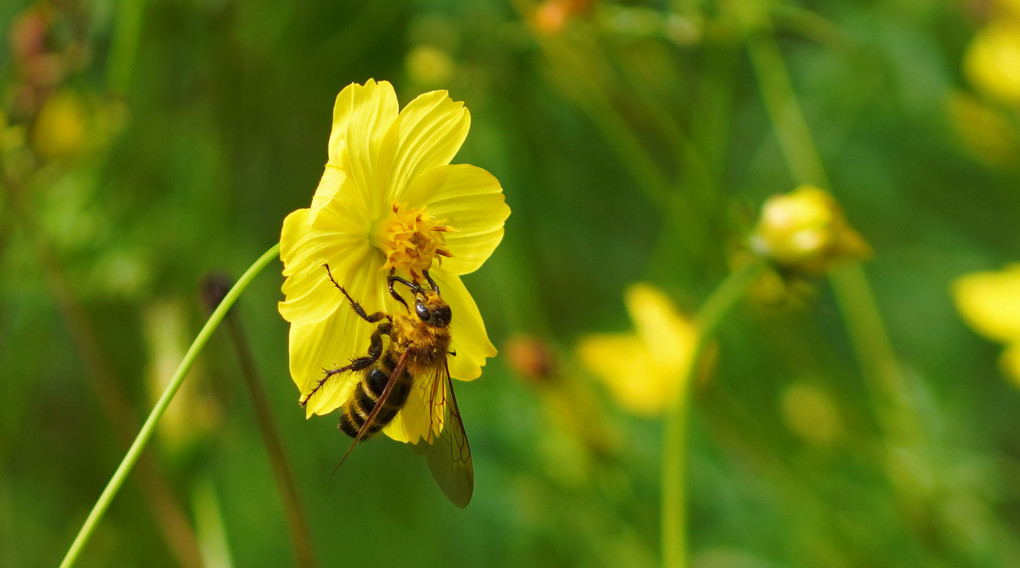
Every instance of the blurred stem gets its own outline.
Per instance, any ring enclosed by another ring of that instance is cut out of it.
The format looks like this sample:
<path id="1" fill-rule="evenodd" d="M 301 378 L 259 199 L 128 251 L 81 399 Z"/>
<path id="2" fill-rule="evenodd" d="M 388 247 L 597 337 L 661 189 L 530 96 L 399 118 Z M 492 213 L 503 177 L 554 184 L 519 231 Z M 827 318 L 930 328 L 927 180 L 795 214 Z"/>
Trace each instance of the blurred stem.
<path id="1" fill-rule="evenodd" d="M 251 397 L 259 430 L 264 444 L 269 455 L 269 459 L 280 495 L 295 554 L 297 566 L 308 568 L 316 565 L 313 548 L 309 539 L 310 531 L 301 506 L 291 472 L 272 414 L 268 400 L 259 378 L 257 367 L 238 315 L 231 310 L 225 317 L 226 329 L 238 354 L 242 370 L 242 375 L 247 391 Z"/>
<path id="2" fill-rule="evenodd" d="M 100 496 L 61 563 L 61 568 L 67 568 L 75 563 L 81 551 L 135 464 L 154 432 L 157 424 L 176 393 L 200 352 L 231 307 L 257 274 L 278 256 L 280 245 L 276 244 L 260 257 L 241 277 L 226 295 L 199 332 L 131 446 Z"/>
<path id="3" fill-rule="evenodd" d="M 661 516 L 663 565 L 669 568 L 683 568 L 687 563 L 685 487 L 686 483 L 687 429 L 689 406 L 689 389 L 695 374 L 700 367 L 701 358 L 723 320 L 766 266 L 761 260 L 755 260 L 746 263 L 730 274 L 710 295 L 702 305 L 695 317 L 694 326 L 697 332 L 694 346 L 675 395 L 667 413 L 664 433 L 661 481 L 662 487 L 662 505 Z"/>
<path id="4" fill-rule="evenodd" d="M 608 85 L 616 85 L 617 81 L 598 81 L 610 71 L 605 63 L 597 58 L 603 52 L 594 45 L 580 45 L 576 42 L 564 40 L 560 35 L 543 33 L 528 23 L 536 5 L 533 0 L 514 0 L 513 4 L 521 18 L 528 26 L 534 40 L 551 66 L 550 80 L 562 90 L 564 94 L 575 101 L 633 177 L 636 186 L 650 203 L 664 212 L 672 225 L 684 234 L 678 240 L 684 247 L 700 241 L 692 236 L 702 225 L 702 220 L 693 214 L 694 210 L 675 189 L 675 182 L 668 177 L 645 149 L 636 129 L 631 127 L 626 118 L 615 106 Z M 685 158 L 696 162 L 700 151 L 684 140 L 683 147 Z M 670 138 L 670 128 L 678 130 L 671 118 L 669 123 L 663 126 L 666 136 Z M 703 164 L 692 165 L 693 171 L 701 172 Z"/>
<path id="5" fill-rule="evenodd" d="M 836 300 L 845 319 L 851 341 L 861 365 L 863 374 L 876 405 L 877 416 L 886 432 L 893 434 L 898 442 L 915 442 L 920 436 L 919 425 L 911 418 L 913 413 L 901 411 L 909 408 L 908 387 L 884 325 L 881 314 L 867 280 L 862 266 L 858 263 L 846 263 L 830 270 L 829 276 Z"/>
<path id="6" fill-rule="evenodd" d="M 792 86 L 788 71 L 771 29 L 763 30 L 753 30 L 748 33 L 747 46 L 753 69 L 758 79 L 759 87 L 782 152 L 794 178 L 799 183 L 811 183 L 827 188 L 831 188 L 815 144 Z"/>
<path id="7" fill-rule="evenodd" d="M 192 484 L 191 493 L 192 507 L 195 513 L 195 522 L 201 545 L 201 551 L 205 567 L 228 568 L 233 568 L 234 564 L 231 555 L 224 522 L 216 488 L 212 480 L 206 476 L 202 476 Z"/>
<path id="8" fill-rule="evenodd" d="M 113 35 L 107 63 L 107 70 L 106 81 L 108 91 L 118 94 L 126 93 L 133 69 L 142 23 L 142 17 L 144 10 L 144 0 L 121 0 L 116 3 Z"/>
<path id="9" fill-rule="evenodd" d="M 110 421 L 115 436 L 127 447 L 131 441 L 131 433 L 137 431 L 139 424 L 128 400 L 98 339 L 98 333 L 87 311 L 79 299 L 52 246 L 38 224 L 26 199 L 23 186 L 0 166 L 0 177 L 8 199 L 10 215 L 19 223 L 42 270 L 47 286 L 70 336 L 87 377 L 106 418 Z M 146 454 L 140 459 L 138 481 L 147 505 L 168 548 L 182 566 L 199 567 L 201 562 L 197 540 L 182 508 L 175 498 L 173 490 L 161 474 L 153 456 Z"/>
<path id="10" fill-rule="evenodd" d="M 888 436 L 900 443 L 916 441 L 921 431 L 910 406 L 908 388 L 877 304 L 863 269 L 857 262 L 830 270 L 829 276 L 836 300 L 846 321 L 847 329 L 875 407 L 877 417 Z M 816 147 L 790 82 L 788 70 L 771 30 L 748 32 L 748 49 L 771 120 L 789 168 L 798 183 L 816 183 L 831 189 Z"/>

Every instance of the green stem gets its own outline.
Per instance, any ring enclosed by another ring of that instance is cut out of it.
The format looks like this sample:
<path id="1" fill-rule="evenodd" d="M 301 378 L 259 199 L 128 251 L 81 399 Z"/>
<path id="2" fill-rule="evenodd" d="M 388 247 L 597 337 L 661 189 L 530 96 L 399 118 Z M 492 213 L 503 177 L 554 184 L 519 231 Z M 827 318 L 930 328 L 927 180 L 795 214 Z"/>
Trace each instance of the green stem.
<path id="1" fill-rule="evenodd" d="M 107 70 L 106 81 L 108 90 L 117 94 L 122 94 L 127 91 L 132 73 L 141 31 L 144 8 L 144 0 L 120 0 L 116 5 L 113 36 L 107 62 Z"/>
<path id="2" fill-rule="evenodd" d="M 814 183 L 827 188 L 831 187 L 798 100 L 793 90 L 788 71 L 774 36 L 770 30 L 751 31 L 747 39 L 747 48 L 765 105 L 780 145 L 781 150 L 795 180 L 799 183 Z"/>
<path id="3" fill-rule="evenodd" d="M 72 343 L 77 351 L 86 381 L 92 389 L 120 444 L 127 448 L 140 425 L 101 342 L 96 326 L 77 293 L 50 240 L 40 226 L 21 180 L 13 178 L 0 163 L 0 185 L 4 186 L 8 207 L 1 212 L 16 221 L 36 258 L 51 296 L 63 320 Z M 197 539 L 184 511 L 178 502 L 168 481 L 160 472 L 152 456 L 143 455 L 138 464 L 137 482 L 151 514 L 177 563 L 184 567 L 201 567 L 201 560 Z M 0 225 L 6 230 L 10 225 L 0 220 Z M 25 175 L 30 182 L 36 172 Z"/>
<path id="4" fill-rule="evenodd" d="M 685 528 L 686 504 L 684 490 L 686 482 L 687 430 L 689 396 L 686 390 L 692 382 L 694 375 L 700 367 L 699 362 L 707 347 L 711 342 L 719 325 L 765 267 L 761 261 L 753 261 L 744 265 L 727 277 L 711 294 L 702 305 L 695 318 L 696 339 L 694 347 L 678 387 L 679 391 L 670 406 L 666 418 L 663 446 L 662 470 L 661 474 L 662 494 L 661 520 L 663 565 L 669 568 L 681 568 L 686 566 L 687 554 L 686 532 Z"/>
<path id="5" fill-rule="evenodd" d="M 254 357 L 237 314 L 228 313 L 226 317 L 226 327 L 238 353 L 242 370 L 241 374 L 252 401 L 255 412 L 256 422 L 265 446 L 281 498 L 286 522 L 289 529 L 295 554 L 296 566 L 303 568 L 313 568 L 316 564 L 313 548 L 309 537 L 310 531 L 301 506 L 296 487 L 277 429 L 273 420 L 268 397 L 262 387 Z"/>
<path id="6" fill-rule="evenodd" d="M 862 267 L 859 263 L 848 263 L 830 270 L 829 278 L 836 300 L 845 319 L 850 339 L 862 368 L 862 374 L 876 406 L 875 411 L 879 422 L 892 439 L 900 443 L 917 441 L 922 434 L 910 410 L 909 389 L 890 341 L 878 307 Z"/>
<path id="7" fill-rule="evenodd" d="M 76 561 L 81 551 L 135 464 L 153 434 L 158 423 L 202 349 L 229 309 L 258 273 L 279 255 L 279 244 L 276 244 L 253 263 L 226 295 L 207 321 L 197 336 L 121 462 L 97 501 L 64 558 L 60 566 L 64 568 L 72 566 Z"/>
<path id="8" fill-rule="evenodd" d="M 836 300 L 846 321 L 847 329 L 875 407 L 876 416 L 887 434 L 900 441 L 916 439 L 920 431 L 910 407 L 908 389 L 869 283 L 859 263 L 830 270 L 830 280 Z M 790 82 L 788 70 L 772 33 L 751 32 L 748 39 L 748 49 L 771 120 L 789 168 L 798 182 L 814 182 L 830 187 L 817 149 Z"/>

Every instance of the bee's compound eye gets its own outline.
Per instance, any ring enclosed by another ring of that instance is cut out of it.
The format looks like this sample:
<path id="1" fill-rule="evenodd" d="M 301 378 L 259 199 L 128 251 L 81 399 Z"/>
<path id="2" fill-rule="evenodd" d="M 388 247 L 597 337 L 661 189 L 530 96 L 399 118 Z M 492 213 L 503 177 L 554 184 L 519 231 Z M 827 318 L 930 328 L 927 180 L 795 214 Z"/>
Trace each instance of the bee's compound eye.
<path id="1" fill-rule="evenodd" d="M 415 311 L 419 318 L 424 321 L 429 321 L 431 314 L 429 310 L 421 301 L 416 302 Z"/>

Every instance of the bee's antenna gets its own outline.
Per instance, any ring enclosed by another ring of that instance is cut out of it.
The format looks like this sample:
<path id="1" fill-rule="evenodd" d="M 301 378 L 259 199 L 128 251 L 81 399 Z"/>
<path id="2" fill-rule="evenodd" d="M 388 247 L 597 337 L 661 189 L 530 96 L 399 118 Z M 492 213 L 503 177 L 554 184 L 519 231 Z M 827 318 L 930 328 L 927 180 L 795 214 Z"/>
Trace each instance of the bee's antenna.
<path id="1" fill-rule="evenodd" d="M 420 287 L 394 274 L 394 269 L 391 269 L 387 279 L 388 289 L 392 297 L 393 297 L 402 304 L 409 310 L 409 308 L 406 302 L 394 289 L 394 283 L 399 282 L 409 287 L 412 291 L 416 292 L 420 290 Z"/>
<path id="2" fill-rule="evenodd" d="M 429 274 L 428 270 L 423 270 L 422 272 L 425 278 L 430 285 L 433 291 L 438 295 L 440 295 L 439 287 Z"/>

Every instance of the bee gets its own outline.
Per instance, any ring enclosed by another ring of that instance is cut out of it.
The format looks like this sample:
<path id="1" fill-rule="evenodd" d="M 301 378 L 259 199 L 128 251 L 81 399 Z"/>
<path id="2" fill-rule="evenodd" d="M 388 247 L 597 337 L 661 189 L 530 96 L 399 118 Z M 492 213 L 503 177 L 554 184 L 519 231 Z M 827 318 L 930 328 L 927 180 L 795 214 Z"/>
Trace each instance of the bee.
<path id="1" fill-rule="evenodd" d="M 452 503 L 461 508 L 465 508 L 472 496 L 474 483 L 471 453 L 454 393 L 447 363 L 451 343 L 450 324 L 452 314 L 449 305 L 442 299 L 438 286 L 426 270 L 421 272 L 430 287 L 398 277 L 391 271 L 387 279 L 388 291 L 409 313 L 394 315 L 381 311 L 370 314 L 333 278 L 328 265 L 324 265 L 329 279 L 344 296 L 356 314 L 369 323 L 378 323 L 371 336 L 367 355 L 350 359 L 350 364 L 334 369 L 326 369 L 323 378 L 299 401 L 304 406 L 314 393 L 333 378 L 348 372 L 362 373 L 350 397 L 341 407 L 338 429 L 354 439 L 333 473 L 342 465 L 357 444 L 379 432 L 401 412 L 425 412 L 430 425 L 427 435 L 414 446 L 416 452 L 425 456 L 434 479 Z M 413 294 L 413 313 L 407 302 L 394 288 L 397 283 L 407 286 Z M 411 400 L 422 400 L 425 408 L 415 408 L 407 402 L 416 388 L 421 394 Z"/>

